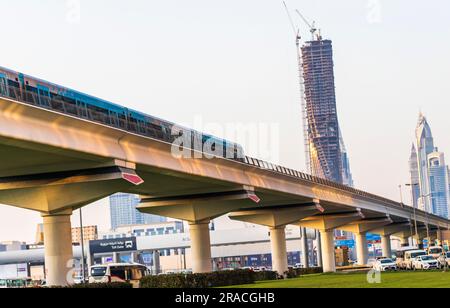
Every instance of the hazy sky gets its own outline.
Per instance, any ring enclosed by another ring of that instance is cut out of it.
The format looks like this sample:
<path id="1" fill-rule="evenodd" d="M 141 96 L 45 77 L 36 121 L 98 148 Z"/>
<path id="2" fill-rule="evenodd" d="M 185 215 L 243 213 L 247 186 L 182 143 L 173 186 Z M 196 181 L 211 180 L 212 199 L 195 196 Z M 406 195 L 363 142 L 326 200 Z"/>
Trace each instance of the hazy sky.
<path id="1" fill-rule="evenodd" d="M 72 1 L 50 0 L 0 0 L 2 16 L 2 47 L 0 51 L 0 65 L 52 81 L 179 123 L 191 124 L 201 116 L 202 122 L 219 124 L 236 123 L 279 125 L 280 164 L 304 170 L 304 160 L 295 43 L 281 0 L 163 0 L 88 0 Z M 450 156 L 448 82 L 450 67 L 450 3 L 445 0 L 416 1 L 398 0 L 287 0 L 291 9 L 300 8 L 307 17 L 316 20 L 324 36 L 334 41 L 337 95 L 340 123 L 350 157 L 356 187 L 391 198 L 399 199 L 398 184 L 408 182 L 408 158 L 419 110 L 423 111 L 429 119 L 437 145 Z M 0 240 L 33 240 L 36 224 L 41 221 L 39 214 L 6 207 L 0 207 Z M 101 228 L 109 228 L 109 213 L 105 200 L 85 210 L 86 223 L 99 224 Z M 304 27 L 304 36 L 310 36 Z M 256 156 L 262 153 L 249 151 Z M 303 26 L 299 19 L 294 20 Z"/>

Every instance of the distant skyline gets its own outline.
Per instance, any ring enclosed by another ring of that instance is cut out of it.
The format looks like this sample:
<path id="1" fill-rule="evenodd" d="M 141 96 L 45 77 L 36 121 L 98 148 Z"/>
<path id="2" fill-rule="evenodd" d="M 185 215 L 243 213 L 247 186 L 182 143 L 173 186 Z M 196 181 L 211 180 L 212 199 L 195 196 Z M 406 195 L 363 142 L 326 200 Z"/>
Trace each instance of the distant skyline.
<path id="1" fill-rule="evenodd" d="M 295 41 L 281 1 L 268 1 L 152 0 L 89 0 L 71 1 L 49 0 L 39 1 L 25 0 L 13 1 L 1 0 L 4 29 L 2 35 L 4 46 L 0 50 L 0 65 L 82 91 L 177 123 L 190 125 L 199 117 L 205 122 L 221 124 L 234 123 L 278 124 L 279 128 L 279 162 L 288 167 L 305 170 L 298 74 Z M 447 75 L 450 70 L 450 21 L 448 17 L 450 3 L 444 0 L 418 1 L 395 0 L 345 1 L 321 0 L 286 0 L 291 9 L 300 9 L 307 18 L 316 20 L 324 38 L 333 39 L 337 103 L 339 121 L 351 164 L 355 187 L 399 201 L 398 185 L 408 183 L 410 178 L 407 158 L 411 150 L 418 113 L 422 110 L 433 129 L 434 139 L 439 141 L 439 150 L 450 156 L 448 85 Z M 0 240 L 20 240 L 33 241 L 37 224 L 43 222 L 39 214 L 0 205 Z M 84 210 L 85 224 L 98 224 L 100 228 L 108 228 L 109 213 L 107 202 L 103 200 Z M 404 188 L 403 196 L 406 203 L 411 203 L 410 191 Z M 304 38 L 310 37 L 300 20 L 295 19 L 303 29 Z M 78 217 L 74 215 L 72 224 L 77 225 Z M 251 148 L 249 140 L 243 148 Z"/>

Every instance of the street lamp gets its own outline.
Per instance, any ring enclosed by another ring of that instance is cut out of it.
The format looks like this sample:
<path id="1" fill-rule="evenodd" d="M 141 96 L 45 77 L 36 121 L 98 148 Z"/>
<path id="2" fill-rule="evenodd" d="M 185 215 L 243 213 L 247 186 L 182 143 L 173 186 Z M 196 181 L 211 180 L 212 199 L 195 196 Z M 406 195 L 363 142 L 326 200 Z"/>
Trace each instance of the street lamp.
<path id="1" fill-rule="evenodd" d="M 430 247 L 430 242 L 429 223 L 429 219 L 428 215 L 429 210 L 427 205 L 425 202 L 425 198 L 431 197 L 433 193 L 431 193 L 424 195 L 421 192 L 419 197 L 422 201 L 422 203 L 425 207 L 425 213 L 427 220 L 427 234 L 428 244 Z M 416 212 L 416 208 L 414 205 L 414 194 L 413 187 L 416 187 L 420 185 L 417 183 L 413 184 L 411 183 L 407 183 L 409 184 L 405 184 L 405 186 L 411 187 L 411 193 L 413 201 L 413 209 L 414 213 L 415 227 L 416 237 L 418 237 L 417 219 Z"/>
<path id="2" fill-rule="evenodd" d="M 414 194 L 413 187 L 415 186 L 419 186 L 419 184 L 416 184 L 408 183 L 404 186 L 411 187 L 412 203 L 414 219 L 415 230 L 416 240 L 418 239 L 418 228 L 417 221 L 416 206 L 414 204 Z"/>
<path id="3" fill-rule="evenodd" d="M 80 219 L 80 228 L 81 246 L 82 254 L 81 259 L 82 277 L 83 284 L 86 283 L 86 272 L 85 255 L 84 238 L 83 221 L 82 214 L 82 210 L 80 207 L 79 211 Z"/>

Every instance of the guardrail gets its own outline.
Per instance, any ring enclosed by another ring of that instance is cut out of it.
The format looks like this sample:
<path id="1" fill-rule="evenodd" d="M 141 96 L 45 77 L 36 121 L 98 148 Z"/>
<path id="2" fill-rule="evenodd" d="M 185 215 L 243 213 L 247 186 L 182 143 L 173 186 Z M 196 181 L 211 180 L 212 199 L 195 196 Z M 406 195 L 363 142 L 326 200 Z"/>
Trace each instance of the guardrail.
<path id="1" fill-rule="evenodd" d="M 293 177 L 316 184 L 328 186 L 341 190 L 355 194 L 362 197 L 378 200 L 381 202 L 390 204 L 397 207 L 404 208 L 401 204 L 392 200 L 385 198 L 360 190 L 341 184 L 318 177 L 313 176 L 302 172 L 274 164 L 258 159 L 246 156 L 245 159 L 245 164 L 253 166 L 262 169 L 281 174 Z"/>

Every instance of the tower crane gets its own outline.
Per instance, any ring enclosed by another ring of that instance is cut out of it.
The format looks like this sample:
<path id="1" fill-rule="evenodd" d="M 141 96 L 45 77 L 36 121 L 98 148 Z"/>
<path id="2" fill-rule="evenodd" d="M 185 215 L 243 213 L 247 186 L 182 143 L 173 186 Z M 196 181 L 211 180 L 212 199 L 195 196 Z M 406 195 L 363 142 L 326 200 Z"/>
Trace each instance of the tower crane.
<path id="1" fill-rule="evenodd" d="M 308 121 L 305 92 L 304 78 L 303 65 L 303 61 L 300 47 L 302 38 L 300 34 L 300 29 L 296 27 L 285 1 L 283 1 L 284 6 L 294 34 L 296 37 L 298 68 L 299 79 L 300 91 L 301 104 L 303 124 L 303 134 L 304 140 L 305 154 L 306 172 L 312 174 L 311 154 L 310 149 L 310 143 L 308 131 Z"/>
<path id="2" fill-rule="evenodd" d="M 298 48 L 300 46 L 300 42 L 302 38 L 301 37 L 300 33 L 300 29 L 295 26 L 293 19 L 290 13 L 287 5 L 285 1 L 283 1 L 284 7 L 285 7 L 288 18 L 292 27 L 292 29 L 295 35 L 296 35 L 296 40 Z"/>
<path id="3" fill-rule="evenodd" d="M 317 40 L 321 40 L 321 37 L 320 30 L 316 28 L 315 20 L 311 23 L 305 18 L 301 12 L 297 9 L 296 12 L 307 26 L 309 27 L 311 35 L 312 35 L 312 40 L 315 40 L 317 37 Z"/>

